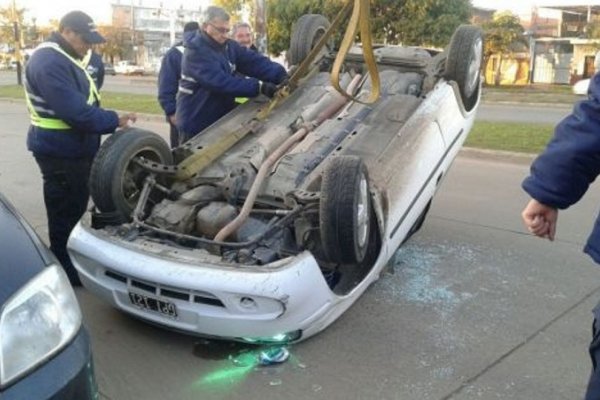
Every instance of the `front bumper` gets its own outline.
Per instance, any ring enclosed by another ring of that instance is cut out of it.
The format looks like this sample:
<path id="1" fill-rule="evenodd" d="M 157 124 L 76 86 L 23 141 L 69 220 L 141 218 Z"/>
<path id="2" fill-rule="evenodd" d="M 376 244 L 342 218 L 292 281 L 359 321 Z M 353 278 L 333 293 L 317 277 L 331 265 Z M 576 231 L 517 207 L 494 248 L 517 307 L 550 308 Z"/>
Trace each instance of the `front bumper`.
<path id="1" fill-rule="evenodd" d="M 87 331 L 82 327 L 71 343 L 49 361 L 4 390 L 0 390 L 0 399 L 5 400 L 40 399 L 73 400 L 91 400 L 99 398 L 93 370 L 93 365 L 90 342 Z"/>
<path id="2" fill-rule="evenodd" d="M 320 331 L 336 319 L 355 299 L 355 295 L 338 296 L 330 290 L 316 261 L 309 252 L 259 267 L 229 264 L 201 250 L 188 250 L 140 239 L 130 242 L 124 241 L 101 230 L 94 230 L 80 222 L 71 234 L 68 246 L 71 257 L 79 273 L 84 286 L 119 309 L 149 322 L 180 331 L 206 336 L 246 341 L 262 340 L 294 332 L 293 340 L 298 340 L 298 330 L 304 339 Z M 176 306 L 176 316 L 134 305 L 129 293 L 145 296 L 164 305 L 171 304 Z"/>

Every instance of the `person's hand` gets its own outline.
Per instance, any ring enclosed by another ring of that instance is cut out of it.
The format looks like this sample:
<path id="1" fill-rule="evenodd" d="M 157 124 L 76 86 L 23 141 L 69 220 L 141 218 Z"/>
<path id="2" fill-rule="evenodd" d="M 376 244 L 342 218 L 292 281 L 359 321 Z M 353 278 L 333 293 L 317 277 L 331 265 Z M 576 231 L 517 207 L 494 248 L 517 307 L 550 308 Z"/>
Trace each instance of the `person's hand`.
<path id="1" fill-rule="evenodd" d="M 277 86 L 280 88 L 286 86 L 289 84 L 290 77 L 289 73 L 288 76 L 287 74 Z"/>
<path id="2" fill-rule="evenodd" d="M 134 113 L 128 113 L 119 116 L 119 122 L 118 127 L 120 127 L 120 128 L 129 126 L 129 123 L 135 123 L 137 119 L 137 115 Z"/>
<path id="3" fill-rule="evenodd" d="M 175 114 L 168 116 L 169 121 L 172 125 L 176 125 L 176 114 Z"/>
<path id="4" fill-rule="evenodd" d="M 524 223 L 530 233 L 539 237 L 547 238 L 553 242 L 555 235 L 558 215 L 558 211 L 556 208 L 545 205 L 534 199 L 532 199 L 523 210 L 521 215 Z"/>
<path id="5" fill-rule="evenodd" d="M 268 82 L 260 82 L 260 93 L 270 98 L 272 98 L 275 94 L 278 89 L 278 88 L 275 84 Z"/>

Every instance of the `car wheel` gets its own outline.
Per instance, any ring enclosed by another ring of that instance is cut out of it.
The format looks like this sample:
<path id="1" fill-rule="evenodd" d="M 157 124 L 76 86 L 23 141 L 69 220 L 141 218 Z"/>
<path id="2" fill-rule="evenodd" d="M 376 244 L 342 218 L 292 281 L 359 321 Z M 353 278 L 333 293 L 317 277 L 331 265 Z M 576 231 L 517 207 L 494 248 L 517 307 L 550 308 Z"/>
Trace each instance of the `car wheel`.
<path id="1" fill-rule="evenodd" d="M 288 54 L 288 60 L 291 65 L 298 65 L 304 60 L 311 50 L 325 33 L 330 26 L 330 22 L 325 16 L 318 14 L 307 14 L 300 17 L 295 24 L 291 35 L 290 48 Z"/>
<path id="2" fill-rule="evenodd" d="M 110 136 L 101 146 L 93 162 L 90 175 L 90 193 L 97 208 L 102 212 L 115 212 L 127 220 L 131 220 L 131 214 L 136 205 L 146 177 L 148 172 L 132 161 L 139 156 L 146 159 L 164 164 L 172 164 L 172 156 L 168 144 L 157 134 L 137 128 L 128 128 Z"/>
<path id="3" fill-rule="evenodd" d="M 320 233 L 323 250 L 328 260 L 332 262 L 347 264 L 358 264 L 364 260 L 369 244 L 372 214 L 371 201 L 367 169 L 359 157 L 351 156 L 340 156 L 331 159 L 324 171 L 321 187 L 320 212 Z"/>
<path id="4" fill-rule="evenodd" d="M 454 33 L 451 39 L 446 62 L 444 75 L 447 79 L 456 81 L 458 85 L 464 105 L 470 104 L 477 93 L 480 83 L 482 62 L 483 46 L 483 35 L 482 30 L 478 27 L 467 25 L 460 25 Z"/>

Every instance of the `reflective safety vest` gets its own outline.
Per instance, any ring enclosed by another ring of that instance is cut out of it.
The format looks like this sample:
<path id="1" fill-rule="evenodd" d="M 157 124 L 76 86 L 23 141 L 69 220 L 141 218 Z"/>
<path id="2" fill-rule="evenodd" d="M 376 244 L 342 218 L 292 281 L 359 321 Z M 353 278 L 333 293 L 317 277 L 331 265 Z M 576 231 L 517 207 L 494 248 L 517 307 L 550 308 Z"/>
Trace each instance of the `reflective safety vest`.
<path id="1" fill-rule="evenodd" d="M 63 55 L 83 71 L 89 83 L 89 93 L 87 101 L 87 105 L 93 105 L 96 101 L 100 101 L 100 94 L 94 81 L 87 71 L 86 67 L 90 60 L 91 54 L 90 50 L 81 61 L 77 60 L 64 51 L 57 43 L 50 42 L 46 42 L 39 45 L 36 50 L 43 48 L 51 48 Z M 60 119 L 48 117 L 41 117 L 36 110 L 34 105 L 31 101 L 31 97 L 36 97 L 35 95 L 29 92 L 27 82 L 25 82 L 25 96 L 30 116 L 30 120 L 32 125 L 45 129 L 58 130 L 67 130 L 72 128 L 67 123 Z"/>

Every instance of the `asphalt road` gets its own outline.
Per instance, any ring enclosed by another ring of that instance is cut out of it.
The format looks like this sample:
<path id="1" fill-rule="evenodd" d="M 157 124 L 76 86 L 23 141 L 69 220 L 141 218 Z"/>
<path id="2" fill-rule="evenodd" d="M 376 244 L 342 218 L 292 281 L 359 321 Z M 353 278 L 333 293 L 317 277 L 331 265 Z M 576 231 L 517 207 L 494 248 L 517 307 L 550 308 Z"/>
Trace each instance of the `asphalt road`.
<path id="1" fill-rule="evenodd" d="M 527 163 L 509 163 L 461 155 L 443 183 L 422 230 L 396 254 L 392 267 L 337 321 L 324 332 L 290 348 L 292 359 L 277 367 L 256 368 L 240 365 L 242 351 L 252 355 L 255 349 L 228 343 L 213 342 L 156 328 L 122 314 L 94 298 L 84 288 L 76 291 L 92 338 L 96 370 L 102 399 L 120 400 L 255 399 L 396 399 L 409 400 L 524 399 L 533 400 L 580 399 L 590 368 L 586 350 L 590 335 L 591 309 L 600 298 L 600 270 L 580 251 L 597 211 L 598 186 L 577 206 L 561 214 L 557 239 L 553 244 L 524 234 L 518 214 L 527 200 L 519 185 L 527 171 Z M 22 103 L 0 103 L 0 187 L 45 239 L 46 231 L 39 172 L 25 146 L 27 119 Z M 140 126 L 167 132 L 164 124 L 140 121 Z"/>
<path id="2" fill-rule="evenodd" d="M 518 104 L 510 104 L 482 103 L 478 111 L 477 120 L 483 121 L 500 122 L 534 123 L 549 124 L 555 125 L 557 123 L 570 113 L 572 109 L 572 105 L 566 105 L 562 104 L 552 105 Z"/>

